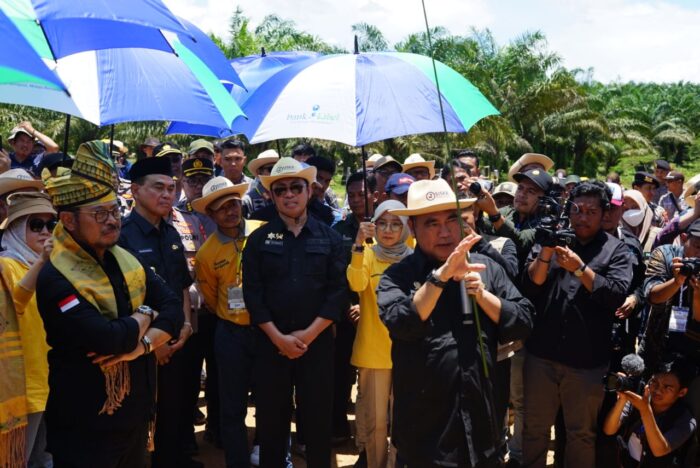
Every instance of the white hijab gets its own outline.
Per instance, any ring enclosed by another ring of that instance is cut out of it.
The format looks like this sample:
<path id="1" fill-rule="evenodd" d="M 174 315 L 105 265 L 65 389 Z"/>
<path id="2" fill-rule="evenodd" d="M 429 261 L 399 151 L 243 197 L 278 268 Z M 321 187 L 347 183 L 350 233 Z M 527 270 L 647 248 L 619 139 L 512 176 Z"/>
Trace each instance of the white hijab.
<path id="1" fill-rule="evenodd" d="M 28 220 L 30 215 L 25 215 L 14 220 L 6 229 L 2 237 L 2 249 L 0 256 L 15 259 L 27 266 L 33 265 L 38 260 L 39 255 L 27 245 L 26 238 L 26 229 Z"/>
<path id="2" fill-rule="evenodd" d="M 377 242 L 372 248 L 377 258 L 381 261 L 391 263 L 396 263 L 412 253 L 413 249 L 409 248 L 405 243 L 410 233 L 407 225 L 408 221 L 408 216 L 397 216 L 403 224 L 400 240 L 394 245 L 389 247 L 382 245 L 377 236 Z M 379 205 L 376 210 L 372 219 L 374 223 L 386 212 L 393 209 L 405 209 L 404 204 L 396 200 L 387 200 Z"/>

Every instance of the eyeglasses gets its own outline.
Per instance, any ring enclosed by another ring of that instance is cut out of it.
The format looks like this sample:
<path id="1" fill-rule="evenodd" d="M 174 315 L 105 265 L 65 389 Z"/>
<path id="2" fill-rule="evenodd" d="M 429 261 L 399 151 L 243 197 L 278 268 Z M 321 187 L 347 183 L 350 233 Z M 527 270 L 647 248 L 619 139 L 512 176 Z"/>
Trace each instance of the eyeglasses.
<path id="1" fill-rule="evenodd" d="M 45 227 L 50 234 L 57 224 L 57 220 L 55 218 L 45 221 L 41 219 L 36 218 L 30 220 L 28 224 L 30 231 L 37 233 L 41 233 Z"/>
<path id="2" fill-rule="evenodd" d="M 272 165 L 268 165 L 260 167 L 258 170 L 259 173 L 267 173 L 267 174 L 271 173 L 272 169 L 274 166 L 274 164 L 270 164 Z"/>
<path id="3" fill-rule="evenodd" d="M 108 219 L 110 215 L 116 220 L 121 220 L 121 210 L 119 206 L 116 206 L 110 210 L 81 211 L 80 210 L 76 211 L 79 213 L 88 214 L 92 215 L 97 223 L 101 224 L 105 223 Z"/>
<path id="4" fill-rule="evenodd" d="M 273 192 L 275 196 L 280 197 L 286 194 L 287 191 L 291 191 L 293 195 L 297 195 L 301 194 L 305 187 L 305 185 L 300 183 L 298 184 L 292 184 L 288 186 L 276 186 L 272 188 L 272 192 Z"/>
<path id="5" fill-rule="evenodd" d="M 391 167 L 393 168 L 383 168 L 375 171 L 375 173 L 387 178 L 394 174 L 399 173 L 398 169 Z"/>
<path id="6" fill-rule="evenodd" d="M 387 223 L 386 221 L 380 220 L 375 223 L 377 229 L 383 231 L 400 232 L 403 228 L 404 227 L 402 223 Z"/>
<path id="7" fill-rule="evenodd" d="M 188 186 L 193 187 L 201 186 L 203 187 L 210 179 L 211 178 L 205 177 L 187 177 L 183 179 L 185 180 L 184 181 Z"/>

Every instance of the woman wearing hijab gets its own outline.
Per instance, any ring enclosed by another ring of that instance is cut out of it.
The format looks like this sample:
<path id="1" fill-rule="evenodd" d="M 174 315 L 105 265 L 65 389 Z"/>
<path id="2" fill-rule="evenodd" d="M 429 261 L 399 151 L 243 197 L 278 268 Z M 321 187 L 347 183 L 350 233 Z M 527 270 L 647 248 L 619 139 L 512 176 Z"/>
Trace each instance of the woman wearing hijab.
<path id="1" fill-rule="evenodd" d="M 391 390 L 391 342 L 388 331 L 379 318 L 376 294 L 375 290 L 384 271 L 391 265 L 400 261 L 414 251 L 405 243 L 409 236 L 408 217 L 389 214 L 389 210 L 406 208 L 400 201 L 388 200 L 379 205 L 371 222 L 361 222 L 353 248 L 352 259 L 347 271 L 347 278 L 351 289 L 359 294 L 361 312 L 353 348 L 351 363 L 358 368 L 359 378 L 356 412 L 356 438 L 359 450 L 365 452 L 368 468 L 385 468 L 389 460 L 387 437 L 388 416 Z M 365 248 L 364 241 L 369 238 L 375 238 L 376 242 L 370 247 Z"/>
<path id="2" fill-rule="evenodd" d="M 661 229 L 652 226 L 654 213 L 647 203 L 642 193 L 636 190 L 628 190 L 624 192 L 624 212 L 622 216 L 622 222 L 630 231 L 636 235 L 640 242 L 645 258 L 649 256 L 657 234 Z"/>
<path id="3" fill-rule="evenodd" d="M 49 350 L 42 320 L 37 309 L 35 290 L 38 274 L 49 257 L 52 247 L 51 234 L 56 222 L 56 213 L 47 195 L 37 192 L 19 192 L 8 196 L 8 217 L 0 227 L 4 230 L 0 255 L 0 267 L 4 281 L 10 289 L 16 312 L 24 358 L 27 408 L 26 455 L 30 466 L 52 467 L 51 456 L 45 452 L 46 441 L 45 428 L 43 417 L 49 391 L 47 354 Z"/>

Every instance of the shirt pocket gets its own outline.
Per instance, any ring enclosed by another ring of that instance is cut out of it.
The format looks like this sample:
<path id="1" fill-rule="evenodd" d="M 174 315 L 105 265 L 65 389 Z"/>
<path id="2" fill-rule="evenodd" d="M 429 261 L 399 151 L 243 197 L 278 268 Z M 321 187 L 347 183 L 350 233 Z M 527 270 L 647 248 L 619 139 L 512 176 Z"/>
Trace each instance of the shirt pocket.
<path id="1" fill-rule="evenodd" d="M 325 278 L 327 274 L 327 268 L 328 258 L 331 252 L 330 243 L 329 239 L 308 239 L 305 248 L 305 255 L 303 269 L 305 275 L 320 278 Z"/>
<path id="2" fill-rule="evenodd" d="M 274 244 L 271 242 L 262 246 L 260 250 L 262 254 L 261 264 L 263 275 L 274 278 L 280 278 L 287 277 L 289 273 L 288 260 L 288 256 L 284 253 L 284 247 L 281 240 Z"/>

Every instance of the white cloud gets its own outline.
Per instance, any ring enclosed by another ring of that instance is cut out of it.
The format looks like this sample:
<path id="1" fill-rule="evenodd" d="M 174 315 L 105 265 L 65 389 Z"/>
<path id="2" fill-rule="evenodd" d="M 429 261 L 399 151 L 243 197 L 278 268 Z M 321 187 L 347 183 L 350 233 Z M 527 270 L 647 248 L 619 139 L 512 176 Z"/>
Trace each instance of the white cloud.
<path id="1" fill-rule="evenodd" d="M 551 49 L 559 53 L 568 67 L 595 68 L 594 78 L 607 82 L 615 80 L 658 81 L 700 81 L 700 2 L 680 0 L 515 0 L 426 0 L 431 26 L 446 26 L 453 34 L 467 34 L 470 27 L 491 29 L 502 44 L 528 30 L 541 30 L 547 35 Z M 330 43 L 350 49 L 352 44 L 351 24 L 363 21 L 377 26 L 393 44 L 411 33 L 425 30 L 420 0 L 238 0 L 238 4 L 255 25 L 272 12 L 295 21 L 299 28 L 316 35 Z M 189 19 L 205 31 L 224 36 L 228 34 L 228 21 L 237 5 L 229 0 L 165 0 L 174 12 Z"/>

